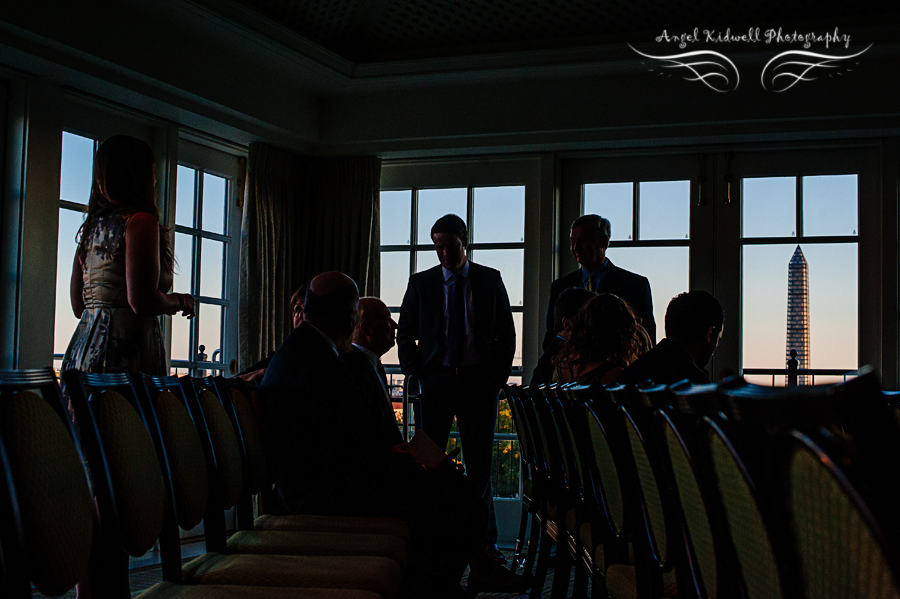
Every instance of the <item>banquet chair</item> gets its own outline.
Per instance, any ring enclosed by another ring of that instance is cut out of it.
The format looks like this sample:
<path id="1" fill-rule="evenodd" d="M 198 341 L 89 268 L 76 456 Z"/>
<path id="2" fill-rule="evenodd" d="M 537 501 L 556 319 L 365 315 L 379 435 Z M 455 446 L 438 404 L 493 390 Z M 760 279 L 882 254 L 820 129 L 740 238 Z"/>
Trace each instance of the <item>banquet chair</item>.
<path id="1" fill-rule="evenodd" d="M 4 470 L 0 482 L 0 584 L 0 595 L 16 599 L 32 596 L 32 585 L 41 593 L 52 596 L 61 595 L 73 587 L 82 578 L 88 567 L 92 544 L 95 536 L 94 507 L 79 440 L 72 425 L 53 370 L 48 368 L 34 370 L 0 371 L 0 464 Z"/>
<path id="2" fill-rule="evenodd" d="M 249 390 L 240 378 L 215 377 L 214 387 L 234 426 L 238 441 L 244 473 L 243 485 L 238 505 L 238 528 L 243 530 L 329 532 L 389 535 L 403 539 L 408 545 L 411 541 L 409 529 L 405 522 L 395 518 L 316 515 L 275 515 L 264 512 L 252 519 L 252 496 L 260 497 L 271 491 L 273 479 L 267 468 L 264 440 L 265 436 L 258 416 L 248 400 Z"/>
<path id="3" fill-rule="evenodd" d="M 302 588 L 362 589 L 386 598 L 396 595 L 403 569 L 392 555 L 378 555 L 386 550 L 381 537 L 374 535 L 349 535 L 318 533 L 283 533 L 291 538 L 274 540 L 284 551 L 236 551 L 229 538 L 222 549 L 215 550 L 208 540 L 218 532 L 224 537 L 224 519 L 209 521 L 208 515 L 220 511 L 223 502 L 209 500 L 210 494 L 217 493 L 217 486 L 206 482 L 214 477 L 189 407 L 193 399 L 177 377 L 153 377 L 143 376 L 144 390 L 140 393 L 147 413 L 158 414 L 159 434 L 153 438 L 166 457 L 179 524 L 183 527 L 194 527 L 202 518 L 207 536 L 207 553 L 183 565 L 169 580 L 191 584 L 212 585 L 288 586 Z M 174 553 L 181 561 L 177 532 L 174 542 L 162 546 L 163 556 Z M 229 436 L 231 427 L 224 428 L 216 435 Z M 386 552 L 393 553 L 397 549 L 389 541 Z M 236 535 L 256 534 L 249 531 L 237 531 Z M 209 530 L 211 526 L 221 526 L 220 531 Z M 257 541 L 259 545 L 265 545 L 266 539 Z M 376 550 L 368 553 L 374 542 Z M 354 550 L 346 547 L 355 544 Z"/>

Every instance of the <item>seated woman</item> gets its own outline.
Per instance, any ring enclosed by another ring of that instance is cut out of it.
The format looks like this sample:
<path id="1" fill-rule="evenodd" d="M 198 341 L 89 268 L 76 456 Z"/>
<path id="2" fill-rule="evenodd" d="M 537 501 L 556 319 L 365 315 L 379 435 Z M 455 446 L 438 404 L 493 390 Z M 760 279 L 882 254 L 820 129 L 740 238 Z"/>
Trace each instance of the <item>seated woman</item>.
<path id="1" fill-rule="evenodd" d="M 615 294 L 600 294 L 585 304 L 575 317 L 572 335 L 563 345 L 554 360 L 555 367 L 551 382 L 589 384 L 596 382 L 611 385 L 622 371 L 642 354 L 643 342 L 638 321 L 629 305 Z"/>

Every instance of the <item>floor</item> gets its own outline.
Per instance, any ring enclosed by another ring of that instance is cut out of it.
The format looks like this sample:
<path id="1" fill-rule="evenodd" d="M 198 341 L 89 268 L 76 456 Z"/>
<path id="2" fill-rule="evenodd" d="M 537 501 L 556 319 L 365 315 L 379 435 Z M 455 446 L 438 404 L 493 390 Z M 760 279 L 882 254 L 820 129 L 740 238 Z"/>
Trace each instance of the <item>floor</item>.
<path id="1" fill-rule="evenodd" d="M 132 558 L 130 575 L 131 591 L 132 597 L 138 597 L 141 592 L 162 580 L 161 570 L 158 561 L 158 554 L 152 551 L 140 558 Z M 187 560 L 203 552 L 203 543 L 184 544 L 182 552 Z M 525 595 L 483 593 L 478 595 L 478 599 L 525 599 Z M 544 588 L 543 597 L 549 597 L 553 579 L 552 569 L 548 574 Z M 61 597 L 69 599 L 75 599 L 75 590 L 73 589 Z M 32 597 L 44 599 L 44 595 L 35 590 Z M 511 561 L 512 549 L 502 549 Z M 463 584 L 468 574 L 468 569 L 463 579 Z M 570 585 L 570 593 L 566 596 L 571 596 L 571 582 Z"/>

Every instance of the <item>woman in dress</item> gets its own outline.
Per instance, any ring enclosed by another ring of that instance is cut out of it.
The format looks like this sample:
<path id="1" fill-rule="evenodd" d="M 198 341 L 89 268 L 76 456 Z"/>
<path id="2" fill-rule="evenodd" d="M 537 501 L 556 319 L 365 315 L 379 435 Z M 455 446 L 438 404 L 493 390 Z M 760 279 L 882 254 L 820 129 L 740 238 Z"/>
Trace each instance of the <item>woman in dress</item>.
<path id="1" fill-rule="evenodd" d="M 554 360 L 555 368 L 551 382 L 562 383 L 576 382 L 585 385 L 595 383 L 612 384 L 621 372 L 641 355 L 643 346 L 642 328 L 627 302 L 612 294 L 600 294 L 587 302 L 575 317 L 571 336 L 563 345 Z"/>
<path id="2" fill-rule="evenodd" d="M 73 311 L 80 320 L 67 349 L 61 371 L 73 369 L 98 373 L 121 372 L 139 372 L 155 375 L 167 375 L 165 353 L 158 316 L 180 312 L 190 319 L 194 314 L 194 300 L 190 294 L 168 293 L 173 281 L 173 252 L 169 243 L 168 229 L 161 224 L 154 191 L 156 178 L 154 154 L 147 143 L 127 135 L 115 135 L 102 143 L 95 156 L 93 179 L 87 217 L 80 230 L 70 285 L 70 294 Z"/>

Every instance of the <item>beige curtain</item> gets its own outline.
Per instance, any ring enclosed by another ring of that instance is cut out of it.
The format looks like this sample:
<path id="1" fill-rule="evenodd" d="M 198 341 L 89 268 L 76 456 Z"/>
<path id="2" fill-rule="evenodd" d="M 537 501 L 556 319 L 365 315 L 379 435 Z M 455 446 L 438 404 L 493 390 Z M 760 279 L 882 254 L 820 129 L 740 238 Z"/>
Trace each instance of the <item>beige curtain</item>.
<path id="1" fill-rule="evenodd" d="M 362 295 L 377 295 L 380 277 L 379 232 L 380 205 L 379 200 L 381 159 L 370 157 L 314 159 L 299 156 L 255 142 L 250 148 L 245 188 L 240 252 L 241 256 L 239 307 L 239 348 L 241 367 L 245 368 L 277 349 L 290 331 L 289 298 L 298 287 L 320 273 L 331 270 L 342 271 L 356 281 Z"/>

